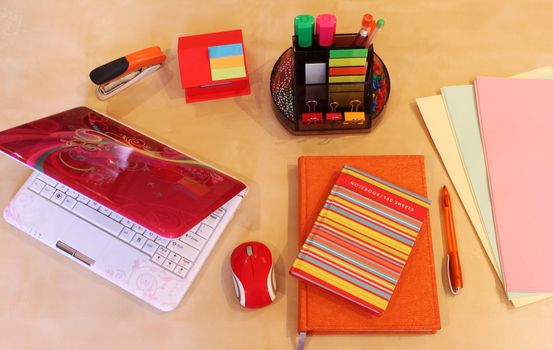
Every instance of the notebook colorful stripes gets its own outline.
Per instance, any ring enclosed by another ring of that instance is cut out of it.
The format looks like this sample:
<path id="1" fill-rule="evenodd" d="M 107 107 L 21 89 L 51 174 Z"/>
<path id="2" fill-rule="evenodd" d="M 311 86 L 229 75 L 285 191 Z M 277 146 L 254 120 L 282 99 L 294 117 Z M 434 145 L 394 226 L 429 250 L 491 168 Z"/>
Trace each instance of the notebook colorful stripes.
<path id="1" fill-rule="evenodd" d="M 402 271 L 414 245 L 430 204 L 428 199 L 358 169 L 344 165 L 290 271 L 293 276 L 327 290 L 362 306 L 379 316 L 386 310 Z"/>

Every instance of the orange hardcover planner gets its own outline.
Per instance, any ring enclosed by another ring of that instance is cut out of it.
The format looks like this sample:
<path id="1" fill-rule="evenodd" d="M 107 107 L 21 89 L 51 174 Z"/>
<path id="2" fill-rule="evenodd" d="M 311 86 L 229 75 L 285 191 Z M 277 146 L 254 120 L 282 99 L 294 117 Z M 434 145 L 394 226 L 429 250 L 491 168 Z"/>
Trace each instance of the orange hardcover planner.
<path id="1" fill-rule="evenodd" d="M 410 256 L 400 278 L 386 311 L 380 316 L 375 316 L 362 307 L 351 302 L 346 299 L 310 284 L 299 282 L 298 329 L 300 333 L 316 334 L 345 333 L 434 333 L 441 328 L 438 299 L 436 287 L 435 268 L 429 220 L 427 216 L 424 222 Z M 423 156 L 305 156 L 298 159 L 299 175 L 299 227 L 300 231 L 299 246 L 304 242 L 342 168 L 346 164 L 407 189 L 422 196 L 426 196 L 426 182 Z"/>

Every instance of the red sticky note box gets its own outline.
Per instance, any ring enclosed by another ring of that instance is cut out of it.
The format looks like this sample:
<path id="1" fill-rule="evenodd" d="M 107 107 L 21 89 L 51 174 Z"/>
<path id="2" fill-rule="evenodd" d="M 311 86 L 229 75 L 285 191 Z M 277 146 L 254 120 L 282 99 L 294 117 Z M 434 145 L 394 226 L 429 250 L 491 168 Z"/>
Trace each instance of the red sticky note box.
<path id="1" fill-rule="evenodd" d="M 233 30 L 229 31 L 180 37 L 178 43 L 178 57 L 182 87 L 185 91 L 187 103 L 250 94 L 250 87 L 246 62 L 245 48 L 241 30 Z M 209 47 L 225 45 L 230 44 L 241 44 L 243 49 L 244 63 L 246 76 L 238 78 L 218 80 L 212 80 L 212 75 L 210 66 Z"/>

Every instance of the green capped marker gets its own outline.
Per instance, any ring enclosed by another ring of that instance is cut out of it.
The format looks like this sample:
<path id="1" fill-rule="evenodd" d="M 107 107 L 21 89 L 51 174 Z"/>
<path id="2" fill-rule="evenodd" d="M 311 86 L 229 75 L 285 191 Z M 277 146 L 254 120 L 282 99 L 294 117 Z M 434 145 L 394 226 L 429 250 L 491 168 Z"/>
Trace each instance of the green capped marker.
<path id="1" fill-rule="evenodd" d="M 371 32 L 366 42 L 366 47 L 368 48 L 371 46 L 375 36 L 379 30 L 383 27 L 385 23 L 384 19 L 379 19 L 376 23 L 376 25 Z"/>
<path id="2" fill-rule="evenodd" d="M 299 15 L 295 17 L 294 22 L 294 33 L 298 39 L 298 43 L 299 47 L 304 48 L 311 47 L 313 43 L 314 25 L 314 17 L 311 15 L 307 15 Z"/>

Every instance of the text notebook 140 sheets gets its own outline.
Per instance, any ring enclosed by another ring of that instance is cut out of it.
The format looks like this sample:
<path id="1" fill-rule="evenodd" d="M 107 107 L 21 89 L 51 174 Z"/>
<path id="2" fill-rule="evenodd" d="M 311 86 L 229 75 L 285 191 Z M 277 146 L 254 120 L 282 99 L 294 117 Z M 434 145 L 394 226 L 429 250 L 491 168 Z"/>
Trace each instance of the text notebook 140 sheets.
<path id="1" fill-rule="evenodd" d="M 377 177 L 348 165 L 344 165 L 290 271 L 291 275 L 318 286 L 364 307 L 379 317 L 386 309 L 427 214 L 430 203 L 428 199 Z"/>
<path id="2" fill-rule="evenodd" d="M 243 183 L 207 165 L 106 116 L 84 107 L 79 107 L 0 132 L 0 150 L 31 168 L 35 171 L 15 195 L 3 214 L 7 221 L 28 234 L 99 275 L 161 310 L 167 311 L 175 308 L 183 297 L 241 202 L 247 190 Z"/>

